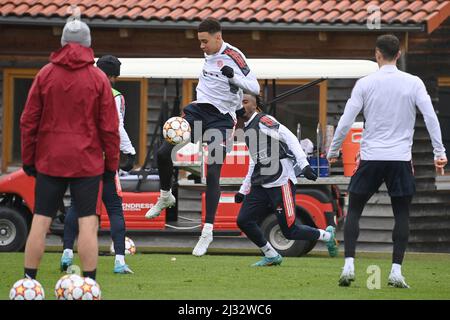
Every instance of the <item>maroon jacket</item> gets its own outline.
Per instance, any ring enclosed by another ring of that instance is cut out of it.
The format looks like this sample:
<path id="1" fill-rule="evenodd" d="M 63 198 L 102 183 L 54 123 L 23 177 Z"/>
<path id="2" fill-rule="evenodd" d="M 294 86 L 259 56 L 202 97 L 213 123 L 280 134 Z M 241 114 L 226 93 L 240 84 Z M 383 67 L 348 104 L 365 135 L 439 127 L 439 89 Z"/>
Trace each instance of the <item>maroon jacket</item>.
<path id="1" fill-rule="evenodd" d="M 94 66 L 94 57 L 93 50 L 74 43 L 70 43 L 50 55 L 50 63 L 41 69 L 34 80 L 20 121 L 22 140 L 22 157 L 24 165 L 35 165 L 38 172 L 55 177 L 87 177 L 101 175 L 106 170 L 114 171 L 118 169 L 119 163 L 119 145 L 120 141 L 118 116 L 109 81 L 104 73 Z"/>

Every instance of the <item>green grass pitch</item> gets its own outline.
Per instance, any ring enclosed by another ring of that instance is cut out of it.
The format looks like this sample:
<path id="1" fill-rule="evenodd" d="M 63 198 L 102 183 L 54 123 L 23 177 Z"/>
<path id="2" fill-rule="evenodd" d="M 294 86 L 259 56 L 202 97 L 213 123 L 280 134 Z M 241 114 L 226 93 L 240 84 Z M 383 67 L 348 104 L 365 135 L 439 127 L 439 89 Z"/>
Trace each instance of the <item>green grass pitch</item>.
<path id="1" fill-rule="evenodd" d="M 284 299 L 296 300 L 315 299 L 450 299 L 450 254 L 407 254 L 403 267 L 403 273 L 411 289 L 399 289 L 387 287 L 387 280 L 391 264 L 389 254 L 371 253 L 359 253 L 355 261 L 356 273 L 356 281 L 348 288 L 338 287 L 337 283 L 343 264 L 343 257 L 331 258 L 320 252 L 311 254 L 306 257 L 292 258 L 284 258 L 282 265 L 276 267 L 254 268 L 249 266 L 260 258 L 247 255 L 208 255 L 200 258 L 187 254 L 139 254 L 127 257 L 127 262 L 136 274 L 130 275 L 116 275 L 112 273 L 113 263 L 113 256 L 100 256 L 97 272 L 97 280 L 101 286 L 103 299 L 174 299 L 187 300 L 210 299 L 218 300 L 223 299 L 253 299 L 257 300 Z M 23 253 L 0 253 L 0 299 L 8 299 L 10 288 L 15 281 L 22 278 L 23 266 Z M 53 290 L 57 281 L 63 274 L 59 272 L 60 253 L 46 253 L 42 261 L 37 280 L 44 286 L 46 299 L 55 299 Z M 369 290 L 367 286 L 368 275 L 367 268 L 371 265 L 379 266 L 381 273 L 381 288 Z M 74 264 L 80 264 L 77 255 Z"/>

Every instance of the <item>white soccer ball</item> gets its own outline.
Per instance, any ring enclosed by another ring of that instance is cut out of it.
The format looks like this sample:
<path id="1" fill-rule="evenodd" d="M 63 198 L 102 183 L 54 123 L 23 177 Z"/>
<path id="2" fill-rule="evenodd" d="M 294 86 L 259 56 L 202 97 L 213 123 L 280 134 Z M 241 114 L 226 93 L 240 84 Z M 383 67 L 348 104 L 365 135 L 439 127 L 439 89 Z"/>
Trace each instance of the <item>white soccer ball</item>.
<path id="1" fill-rule="evenodd" d="M 125 255 L 134 255 L 136 252 L 136 246 L 133 240 L 128 237 L 125 237 Z M 113 256 L 115 253 L 114 247 L 114 243 L 112 242 L 110 247 L 110 251 Z"/>
<path id="2" fill-rule="evenodd" d="M 101 290 L 99 284 L 94 280 L 88 277 L 78 277 L 80 278 L 73 282 L 71 287 L 67 291 L 65 296 L 66 300 L 101 300 Z"/>
<path id="3" fill-rule="evenodd" d="M 163 135 L 166 141 L 174 145 L 182 143 L 189 142 L 191 135 L 191 129 L 189 124 L 186 120 L 181 117 L 172 117 L 166 121 L 163 127 Z"/>
<path id="4" fill-rule="evenodd" d="M 44 300 L 45 296 L 44 290 L 42 286 L 37 280 L 26 278 L 16 281 L 10 291 L 10 295 L 9 296 L 11 300 Z"/>
<path id="5" fill-rule="evenodd" d="M 81 285 L 83 281 L 82 277 L 76 274 L 70 274 L 65 275 L 59 279 L 55 286 L 55 295 L 57 300 L 65 300 L 67 299 L 67 295 L 69 291 L 73 286 L 77 285 Z"/>

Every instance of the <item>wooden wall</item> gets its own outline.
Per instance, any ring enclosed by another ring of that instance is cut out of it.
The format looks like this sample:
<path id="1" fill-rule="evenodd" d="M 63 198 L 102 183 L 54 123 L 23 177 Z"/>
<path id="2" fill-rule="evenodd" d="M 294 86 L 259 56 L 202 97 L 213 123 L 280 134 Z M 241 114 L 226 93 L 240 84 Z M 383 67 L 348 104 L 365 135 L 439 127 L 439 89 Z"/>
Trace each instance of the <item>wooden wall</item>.
<path id="1" fill-rule="evenodd" d="M 259 40 L 254 40 L 255 34 L 250 31 L 225 31 L 223 32 L 224 40 L 239 48 L 249 57 L 256 58 L 269 57 L 292 58 L 372 58 L 374 45 L 377 33 L 354 33 L 342 32 L 326 33 L 326 41 L 319 41 L 319 32 L 286 32 L 262 31 L 256 34 Z M 125 57 L 200 57 L 201 53 L 195 31 L 191 33 L 192 38 L 187 37 L 185 30 L 137 29 L 127 29 L 129 37 L 121 38 L 118 28 L 92 28 L 92 46 L 97 55 L 110 54 Z M 43 26 L 25 26 L 1 25 L 0 30 L 0 54 L 16 61 L 24 60 L 24 56 L 31 56 L 46 57 L 53 51 L 60 47 L 60 37 L 61 28 L 55 28 Z"/>

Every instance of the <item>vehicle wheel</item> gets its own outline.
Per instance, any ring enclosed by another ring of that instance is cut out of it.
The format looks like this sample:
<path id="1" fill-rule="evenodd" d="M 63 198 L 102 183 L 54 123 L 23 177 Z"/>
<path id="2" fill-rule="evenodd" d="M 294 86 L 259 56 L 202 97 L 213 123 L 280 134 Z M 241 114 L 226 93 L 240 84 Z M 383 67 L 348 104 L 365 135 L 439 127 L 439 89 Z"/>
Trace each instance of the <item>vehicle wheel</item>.
<path id="1" fill-rule="evenodd" d="M 26 220 L 19 210 L 11 208 L 5 207 L 0 207 L 0 252 L 13 252 L 21 250 L 24 246 L 27 238 L 28 232 L 28 228 Z"/>
<path id="2" fill-rule="evenodd" d="M 275 215 L 271 214 L 261 223 L 261 228 L 265 237 L 270 243 L 273 247 L 276 250 L 283 256 L 290 257 L 294 257 L 301 256 L 307 253 L 314 247 L 315 243 L 312 245 L 311 241 L 305 240 L 289 240 L 285 238 L 278 223 L 278 221 Z M 300 224 L 302 223 L 301 219 L 297 216 L 296 223 Z M 306 250 L 311 247 L 309 251 Z"/>

